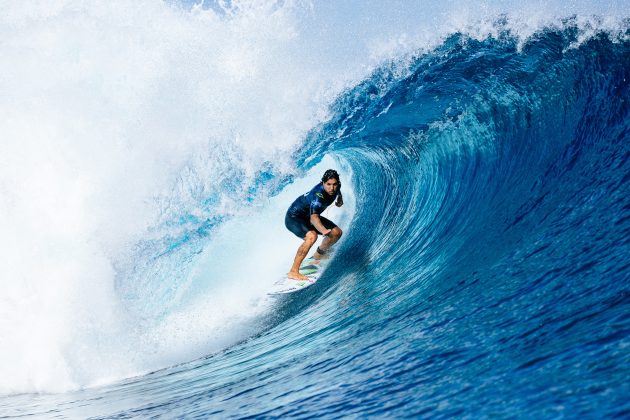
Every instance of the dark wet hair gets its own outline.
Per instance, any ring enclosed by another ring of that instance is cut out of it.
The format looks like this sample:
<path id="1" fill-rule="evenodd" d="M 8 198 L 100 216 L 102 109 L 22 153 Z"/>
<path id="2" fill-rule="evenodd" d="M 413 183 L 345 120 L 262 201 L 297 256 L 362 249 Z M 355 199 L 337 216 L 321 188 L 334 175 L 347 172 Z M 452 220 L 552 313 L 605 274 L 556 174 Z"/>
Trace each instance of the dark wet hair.
<path id="1" fill-rule="evenodd" d="M 336 170 L 331 169 L 327 169 L 329 170 L 326 170 L 322 178 L 322 182 L 326 183 L 325 182 L 333 178 L 340 182 L 339 174 L 338 174 Z"/>

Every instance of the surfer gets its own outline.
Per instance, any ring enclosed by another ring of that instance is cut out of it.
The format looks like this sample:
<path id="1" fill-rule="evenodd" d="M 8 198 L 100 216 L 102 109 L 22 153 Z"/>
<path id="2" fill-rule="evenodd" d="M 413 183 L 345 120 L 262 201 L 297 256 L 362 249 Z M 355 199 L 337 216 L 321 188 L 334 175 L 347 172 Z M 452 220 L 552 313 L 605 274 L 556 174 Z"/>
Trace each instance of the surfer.
<path id="1" fill-rule="evenodd" d="M 335 200 L 335 206 L 340 207 L 344 204 L 340 190 L 341 185 L 338 172 L 329 168 L 324 174 L 320 183 L 303 195 L 299 196 L 290 206 L 285 217 L 286 228 L 304 241 L 298 249 L 292 267 L 287 275 L 290 279 L 303 280 L 308 278 L 297 271 L 311 248 L 317 240 L 319 234 L 323 235 L 324 239 L 313 255 L 313 259 L 318 260 L 326 258 L 326 254 L 334 243 L 338 241 L 342 234 L 342 230 L 335 223 L 320 215 Z"/>

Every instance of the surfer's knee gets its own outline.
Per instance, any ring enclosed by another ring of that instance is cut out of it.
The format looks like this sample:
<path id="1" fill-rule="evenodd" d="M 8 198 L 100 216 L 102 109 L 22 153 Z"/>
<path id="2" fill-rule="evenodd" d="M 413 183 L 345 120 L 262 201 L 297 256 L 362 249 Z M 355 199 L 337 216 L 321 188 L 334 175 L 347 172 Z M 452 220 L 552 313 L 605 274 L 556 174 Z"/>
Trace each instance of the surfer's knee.
<path id="1" fill-rule="evenodd" d="M 339 239 L 342 235 L 343 234 L 342 230 L 338 227 L 334 227 L 331 231 L 330 237 L 331 236 L 334 238 Z"/>
<path id="2" fill-rule="evenodd" d="M 314 231 L 308 231 L 305 236 L 304 241 L 312 245 L 313 244 L 317 241 L 318 236 L 316 232 Z"/>

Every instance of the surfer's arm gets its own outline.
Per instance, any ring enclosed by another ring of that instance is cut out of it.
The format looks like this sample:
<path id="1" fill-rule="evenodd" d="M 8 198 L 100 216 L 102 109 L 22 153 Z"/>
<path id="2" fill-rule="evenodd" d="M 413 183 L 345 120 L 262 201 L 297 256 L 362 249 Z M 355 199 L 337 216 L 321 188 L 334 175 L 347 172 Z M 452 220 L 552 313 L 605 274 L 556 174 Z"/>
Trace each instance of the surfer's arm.
<path id="1" fill-rule="evenodd" d="M 332 230 L 326 228 L 322 223 L 318 214 L 314 213 L 310 215 L 310 221 L 313 226 L 323 235 L 328 235 L 331 231 Z"/>
<path id="2" fill-rule="evenodd" d="M 343 200 L 341 192 L 339 192 L 337 196 L 337 198 L 335 204 L 337 207 L 341 207 L 343 204 Z"/>

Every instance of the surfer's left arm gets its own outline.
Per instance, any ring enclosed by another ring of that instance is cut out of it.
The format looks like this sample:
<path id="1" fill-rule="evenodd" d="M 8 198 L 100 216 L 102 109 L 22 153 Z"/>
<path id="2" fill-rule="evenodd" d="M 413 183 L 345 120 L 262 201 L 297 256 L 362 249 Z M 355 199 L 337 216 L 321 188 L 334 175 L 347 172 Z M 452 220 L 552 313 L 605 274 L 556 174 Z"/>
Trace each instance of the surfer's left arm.
<path id="1" fill-rule="evenodd" d="M 341 192 L 339 192 L 337 196 L 337 198 L 335 204 L 337 207 L 341 207 L 343 204 L 343 200 Z"/>

